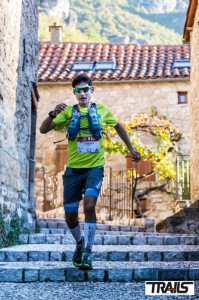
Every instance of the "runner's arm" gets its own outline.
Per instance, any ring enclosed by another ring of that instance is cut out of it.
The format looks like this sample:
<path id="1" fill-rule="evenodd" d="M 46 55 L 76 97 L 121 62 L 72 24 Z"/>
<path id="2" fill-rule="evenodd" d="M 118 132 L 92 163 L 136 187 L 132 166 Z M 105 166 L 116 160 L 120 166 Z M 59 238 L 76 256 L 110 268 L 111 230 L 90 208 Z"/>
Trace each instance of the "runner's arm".
<path id="1" fill-rule="evenodd" d="M 53 120 L 49 115 L 43 122 L 41 125 L 40 129 L 40 133 L 45 134 L 47 133 L 55 127 L 56 125 L 57 124 L 53 123 Z M 57 105 L 56 106 L 52 112 L 52 114 L 50 115 L 54 116 L 54 118 L 63 110 L 67 107 L 67 105 L 63 103 Z"/>
<path id="2" fill-rule="evenodd" d="M 117 133 L 126 145 L 132 155 L 132 160 L 135 162 L 139 162 L 141 158 L 140 153 L 133 148 L 128 135 L 124 127 L 118 122 L 115 127 L 114 127 Z"/>

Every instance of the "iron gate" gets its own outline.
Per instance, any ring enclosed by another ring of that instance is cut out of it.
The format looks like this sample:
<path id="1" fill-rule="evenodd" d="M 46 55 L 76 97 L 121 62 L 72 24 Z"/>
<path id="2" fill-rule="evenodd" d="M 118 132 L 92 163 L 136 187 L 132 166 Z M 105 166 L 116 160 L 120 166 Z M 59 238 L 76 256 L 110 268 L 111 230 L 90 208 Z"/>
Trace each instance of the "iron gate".
<path id="1" fill-rule="evenodd" d="M 105 168 L 104 173 L 104 178 L 99 197 L 96 207 L 96 213 L 103 213 L 107 215 L 110 221 L 113 217 L 127 218 L 133 218 L 134 204 L 134 198 L 136 170 L 132 168 L 132 169 L 117 171 L 113 171 L 112 168 Z M 62 178 L 64 171 L 54 174 L 48 173 L 44 175 L 44 211 L 61 207 L 63 204 L 63 187 Z M 82 202 L 80 202 L 80 207 L 82 206 Z"/>
<path id="2" fill-rule="evenodd" d="M 117 171 L 113 171 L 111 167 L 105 169 L 104 178 L 96 208 L 97 213 L 103 212 L 108 215 L 109 220 L 116 218 L 133 218 L 134 214 L 134 194 L 136 183 L 135 178 L 136 180 L 136 170 L 134 169 L 123 170 Z"/>
<path id="3" fill-rule="evenodd" d="M 190 200 L 190 157 L 188 156 L 178 156 L 176 166 L 177 166 L 177 170 L 176 175 L 177 173 L 176 182 L 176 195 L 178 200 Z"/>

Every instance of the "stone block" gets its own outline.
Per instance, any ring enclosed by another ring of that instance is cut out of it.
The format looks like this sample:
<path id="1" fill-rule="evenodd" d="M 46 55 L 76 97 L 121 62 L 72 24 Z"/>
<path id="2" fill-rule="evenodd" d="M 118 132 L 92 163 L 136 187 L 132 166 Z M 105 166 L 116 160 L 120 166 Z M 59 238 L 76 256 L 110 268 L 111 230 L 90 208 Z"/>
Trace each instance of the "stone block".
<path id="1" fill-rule="evenodd" d="M 181 236 L 180 239 L 180 244 L 185 245 L 196 245 L 197 243 L 197 238 L 193 236 L 194 237 L 189 236 L 185 237 Z"/>
<path id="2" fill-rule="evenodd" d="M 94 241 L 94 245 L 102 245 L 103 243 L 103 237 L 101 236 L 95 236 Z"/>
<path id="3" fill-rule="evenodd" d="M 100 261 L 106 261 L 107 259 L 107 255 L 108 257 L 107 251 L 100 252 L 94 251 L 92 251 L 92 256 L 93 260 Z"/>
<path id="4" fill-rule="evenodd" d="M 188 260 L 191 261 L 199 261 L 199 251 L 190 251 L 188 254 Z"/>
<path id="5" fill-rule="evenodd" d="M 50 252 L 50 261 L 62 261 L 62 252 L 58 251 L 54 251 Z"/>
<path id="6" fill-rule="evenodd" d="M 118 225 L 111 225 L 110 228 L 111 231 L 119 231 L 120 226 Z"/>
<path id="7" fill-rule="evenodd" d="M 140 262 L 145 261 L 145 255 L 144 251 L 130 251 L 129 254 L 129 261 L 135 261 Z"/>
<path id="8" fill-rule="evenodd" d="M 137 281 L 150 280 L 155 281 L 159 280 L 158 275 L 158 269 L 152 268 L 139 268 L 134 270 L 134 280 Z"/>
<path id="9" fill-rule="evenodd" d="M 159 280 L 167 281 L 172 280 L 188 280 L 188 270 L 180 269 L 180 268 L 178 269 L 162 269 L 158 272 L 160 272 L 160 278 Z"/>
<path id="10" fill-rule="evenodd" d="M 110 225 L 102 224 L 98 224 L 97 222 L 96 229 L 98 230 L 109 231 L 110 229 Z"/>
<path id="11" fill-rule="evenodd" d="M 126 231 L 124 232 L 130 232 L 131 231 L 131 227 L 129 226 L 120 226 L 120 231 L 124 231 L 122 232 Z"/>
<path id="12" fill-rule="evenodd" d="M 60 229 L 68 229 L 68 227 L 66 223 L 61 222 L 60 224 L 59 222 L 57 228 Z"/>
<path id="13" fill-rule="evenodd" d="M 132 269 L 108 269 L 108 280 L 112 282 L 132 282 L 133 278 L 133 273 Z"/>
<path id="14" fill-rule="evenodd" d="M 64 251 L 62 254 L 62 261 L 72 262 L 70 261 L 72 261 L 73 253 L 72 251 Z"/>
<path id="15" fill-rule="evenodd" d="M 126 257 L 127 253 L 122 251 L 111 251 L 107 253 L 108 259 L 106 260 L 111 261 L 125 261 L 126 259 Z"/>
<path id="16" fill-rule="evenodd" d="M 32 244 L 45 244 L 45 235 L 43 234 L 35 234 L 33 235 L 29 235 L 29 243 Z"/>
<path id="17" fill-rule="evenodd" d="M 22 269 L 8 268 L 2 268 L 4 267 L 0 268 L 0 282 L 10 282 L 21 283 L 23 282 Z"/>
<path id="18" fill-rule="evenodd" d="M 43 228 L 47 228 L 47 224 L 48 226 L 47 222 L 43 221 L 38 221 L 37 224 L 40 228 L 40 229 Z"/>
<path id="19" fill-rule="evenodd" d="M 88 276 L 88 281 L 101 282 L 105 281 L 104 280 L 105 274 L 104 275 L 104 270 L 100 269 L 94 269 L 92 270 L 87 272 Z"/>
<path id="20" fill-rule="evenodd" d="M 40 273 L 40 281 L 65 281 L 65 270 L 61 268 L 59 269 L 41 269 L 39 273 Z"/>
<path id="21" fill-rule="evenodd" d="M 64 229 L 51 229 L 50 232 L 52 234 L 65 234 L 66 230 Z"/>
<path id="22" fill-rule="evenodd" d="M 180 241 L 180 238 L 179 237 L 175 237 L 174 235 L 174 237 L 170 236 L 164 236 L 164 245 L 179 245 Z"/>
<path id="23" fill-rule="evenodd" d="M 27 252 L 19 251 L 6 251 L 6 261 L 9 262 L 26 262 L 28 260 L 27 257 Z"/>
<path id="24" fill-rule="evenodd" d="M 161 261 L 161 253 L 158 251 L 147 251 L 147 257 L 148 261 Z"/>
<path id="25" fill-rule="evenodd" d="M 148 245 L 163 245 L 163 236 L 152 236 L 154 237 L 150 236 L 146 239 L 148 239 Z"/>
<path id="26" fill-rule="evenodd" d="M 71 245 L 72 243 L 72 245 L 76 244 L 76 243 L 72 235 L 73 234 L 66 234 L 62 236 L 61 237 L 61 243 L 67 245 Z"/>
<path id="27" fill-rule="evenodd" d="M 67 281 L 72 282 L 81 282 L 85 281 L 85 275 L 83 270 L 69 268 L 68 270 L 67 268 Z"/>
<path id="28" fill-rule="evenodd" d="M 24 282 L 34 282 L 39 281 L 39 270 L 33 269 L 25 269 L 24 274 Z"/>
<path id="29" fill-rule="evenodd" d="M 105 234 L 104 239 L 104 245 L 117 245 L 118 241 L 117 243 L 117 236 L 108 235 L 106 236 Z"/>
<path id="30" fill-rule="evenodd" d="M 0 262 L 4 262 L 5 260 L 5 252 L 4 251 L 0 251 Z"/>
<path id="31" fill-rule="evenodd" d="M 192 280 L 197 280 L 198 282 L 199 278 L 199 269 L 191 269 L 187 272 L 189 272 L 189 278 L 187 279 Z"/>
<path id="32" fill-rule="evenodd" d="M 46 228 L 41 228 L 40 231 L 41 234 L 49 234 L 50 233 L 50 229 Z"/>
<path id="33" fill-rule="evenodd" d="M 133 239 L 133 244 L 136 245 L 147 245 L 147 238 L 145 236 L 141 236 L 137 235 L 139 236 L 134 236 Z"/>
<path id="34" fill-rule="evenodd" d="M 23 244 L 27 244 L 28 242 L 28 235 L 26 234 L 23 234 L 19 235 L 19 241 Z"/>
<path id="35" fill-rule="evenodd" d="M 57 229 L 58 223 L 56 222 L 47 222 L 47 228 L 53 229 Z"/>
<path id="36" fill-rule="evenodd" d="M 61 242 L 61 236 L 59 235 L 53 234 L 55 235 L 52 234 L 50 235 L 46 235 L 46 243 L 49 244 L 60 244 Z"/>
<path id="37" fill-rule="evenodd" d="M 130 236 L 118 236 L 118 245 L 130 245 Z"/>
<path id="38" fill-rule="evenodd" d="M 139 232 L 140 230 L 140 226 L 132 226 L 131 228 L 131 232 Z"/>
<path id="39" fill-rule="evenodd" d="M 29 259 L 27 260 L 32 261 L 49 261 L 49 257 L 50 255 L 48 251 L 29 251 L 28 256 Z"/>
<path id="40" fill-rule="evenodd" d="M 167 251 L 163 253 L 164 257 L 164 261 L 170 262 L 175 261 L 181 261 L 185 260 L 185 254 L 184 252 L 176 251 L 178 252 L 172 251 Z"/>

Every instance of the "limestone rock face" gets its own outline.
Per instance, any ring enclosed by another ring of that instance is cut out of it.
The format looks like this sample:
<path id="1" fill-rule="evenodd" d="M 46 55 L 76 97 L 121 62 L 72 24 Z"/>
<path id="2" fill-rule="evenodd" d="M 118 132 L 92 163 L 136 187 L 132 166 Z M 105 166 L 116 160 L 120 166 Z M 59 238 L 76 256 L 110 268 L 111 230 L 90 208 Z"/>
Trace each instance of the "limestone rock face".
<path id="1" fill-rule="evenodd" d="M 188 0 L 158 0 L 160 1 L 154 0 L 147 0 L 149 1 L 143 0 L 138 1 L 136 0 L 129 0 L 130 3 L 137 8 L 138 8 L 146 12 L 150 12 L 163 13 L 171 12 L 176 10 L 179 11 L 183 11 L 187 8 L 188 2 Z"/>
<path id="2" fill-rule="evenodd" d="M 75 28 L 77 23 L 77 14 L 73 11 L 70 8 L 70 1 L 68 0 L 40 0 L 40 12 L 48 15 L 52 18 L 60 25 L 69 25 L 71 29 L 72 28 Z"/>
<path id="3" fill-rule="evenodd" d="M 69 12 L 70 4 L 69 0 L 57 0 L 57 2 L 54 7 L 51 8 L 48 13 L 49 15 L 50 16 L 54 18 L 62 24 L 69 16 Z"/>

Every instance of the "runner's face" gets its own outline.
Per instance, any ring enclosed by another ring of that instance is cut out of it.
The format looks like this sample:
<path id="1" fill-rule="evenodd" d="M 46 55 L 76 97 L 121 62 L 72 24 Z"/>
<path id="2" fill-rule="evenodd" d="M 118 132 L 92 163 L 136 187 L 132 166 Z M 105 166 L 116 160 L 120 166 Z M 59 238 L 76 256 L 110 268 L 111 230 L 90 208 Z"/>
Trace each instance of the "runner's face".
<path id="1" fill-rule="evenodd" d="M 94 88 L 91 86 L 90 88 L 89 85 L 86 83 L 83 82 L 78 84 L 74 87 L 77 88 L 82 88 L 89 87 L 89 90 L 86 92 L 82 90 L 79 91 L 81 92 L 76 92 L 74 89 L 74 93 L 78 102 L 81 107 L 87 107 L 89 106 L 92 94 L 94 92 Z"/>

